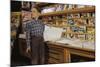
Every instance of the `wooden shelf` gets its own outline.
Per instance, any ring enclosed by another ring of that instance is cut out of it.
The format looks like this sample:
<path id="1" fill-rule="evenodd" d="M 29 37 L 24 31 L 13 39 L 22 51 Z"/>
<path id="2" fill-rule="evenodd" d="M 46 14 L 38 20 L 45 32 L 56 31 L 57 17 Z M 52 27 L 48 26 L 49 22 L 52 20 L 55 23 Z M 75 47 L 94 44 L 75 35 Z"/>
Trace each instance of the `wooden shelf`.
<path id="1" fill-rule="evenodd" d="M 66 23 L 67 19 L 54 19 L 50 20 L 46 19 L 42 21 L 65 21 Z"/>
<path id="2" fill-rule="evenodd" d="M 61 19 L 54 19 L 50 20 L 46 19 L 42 21 L 64 21 L 67 22 L 65 21 L 70 20 L 81 19 L 94 19 L 96 17 L 86 17 L 82 18 L 84 17 L 77 18 L 73 17 L 75 18 L 71 18 Z"/>
<path id="3" fill-rule="evenodd" d="M 85 34 L 90 35 L 94 35 L 94 33 L 85 33 L 73 32 L 68 32 L 65 34 L 80 34 L 80 35 L 82 34 L 87 35 Z"/>
<path id="4" fill-rule="evenodd" d="M 11 14 L 16 15 L 21 15 L 21 12 L 11 12 Z"/>
<path id="5" fill-rule="evenodd" d="M 49 16 L 60 15 L 64 15 L 77 13 L 82 13 L 95 12 L 95 7 L 89 7 L 85 8 L 79 8 L 66 10 L 61 11 L 53 12 L 48 13 L 40 14 L 41 17 L 45 16 Z"/>
<path id="6" fill-rule="evenodd" d="M 71 19 L 94 19 L 96 17 L 78 17 L 80 18 L 75 17 L 73 18 L 67 18 L 68 20 Z"/>
<path id="7" fill-rule="evenodd" d="M 64 28 L 70 27 L 73 26 L 79 27 L 82 26 L 90 27 L 94 27 L 96 26 L 84 25 L 62 25 L 60 26 L 47 24 L 46 25 L 55 27 Z"/>
<path id="8" fill-rule="evenodd" d="M 84 25 L 68 25 L 65 27 L 70 26 L 75 26 L 79 27 L 83 26 L 90 27 L 94 27 L 96 26 Z"/>
<path id="9" fill-rule="evenodd" d="M 66 14 L 67 16 L 67 11 L 65 9 L 64 11 L 60 11 L 47 13 L 41 14 L 39 15 L 42 16 L 50 16 L 59 15 Z"/>

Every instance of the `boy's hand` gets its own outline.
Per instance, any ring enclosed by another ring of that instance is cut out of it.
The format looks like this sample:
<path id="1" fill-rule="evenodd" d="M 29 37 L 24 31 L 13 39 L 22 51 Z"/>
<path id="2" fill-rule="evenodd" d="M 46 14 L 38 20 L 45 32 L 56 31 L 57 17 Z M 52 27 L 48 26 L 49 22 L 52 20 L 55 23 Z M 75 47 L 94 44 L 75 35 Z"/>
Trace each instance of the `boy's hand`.
<path id="1" fill-rule="evenodd" d="M 27 47 L 26 52 L 27 53 L 29 53 L 31 49 L 29 48 L 31 47 Z"/>

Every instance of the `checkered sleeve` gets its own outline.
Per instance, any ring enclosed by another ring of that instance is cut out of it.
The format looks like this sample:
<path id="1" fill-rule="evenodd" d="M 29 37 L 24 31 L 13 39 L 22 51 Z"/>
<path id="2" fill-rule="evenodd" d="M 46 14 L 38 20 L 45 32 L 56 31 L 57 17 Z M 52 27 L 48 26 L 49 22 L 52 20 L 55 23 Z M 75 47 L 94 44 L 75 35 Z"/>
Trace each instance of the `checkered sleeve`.
<path id="1" fill-rule="evenodd" d="M 29 23 L 27 23 L 26 26 L 26 37 L 27 47 L 30 47 L 30 28 L 31 30 Z"/>

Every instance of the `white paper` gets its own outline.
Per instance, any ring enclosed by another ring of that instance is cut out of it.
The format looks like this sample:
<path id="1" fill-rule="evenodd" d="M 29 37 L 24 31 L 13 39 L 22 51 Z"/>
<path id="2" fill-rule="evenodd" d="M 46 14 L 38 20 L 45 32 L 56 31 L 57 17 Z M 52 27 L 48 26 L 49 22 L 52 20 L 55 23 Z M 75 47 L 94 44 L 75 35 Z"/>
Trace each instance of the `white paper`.
<path id="1" fill-rule="evenodd" d="M 55 42 L 66 44 L 70 44 L 68 45 L 76 47 L 81 47 L 82 49 L 82 42 L 81 44 L 80 40 L 76 39 L 77 40 L 73 39 L 69 39 L 65 38 L 67 39 L 62 39 L 58 41 Z"/>
<path id="2" fill-rule="evenodd" d="M 65 31 L 61 28 L 59 28 L 53 27 L 45 26 L 44 36 L 44 40 L 47 41 L 55 41 L 61 38 L 62 32 Z"/>
<path id="3" fill-rule="evenodd" d="M 88 42 L 83 42 L 83 48 L 92 49 L 94 50 L 95 48 L 95 42 L 87 41 Z"/>
<path id="4" fill-rule="evenodd" d="M 19 38 L 26 39 L 26 35 L 25 34 L 21 34 L 20 33 Z"/>

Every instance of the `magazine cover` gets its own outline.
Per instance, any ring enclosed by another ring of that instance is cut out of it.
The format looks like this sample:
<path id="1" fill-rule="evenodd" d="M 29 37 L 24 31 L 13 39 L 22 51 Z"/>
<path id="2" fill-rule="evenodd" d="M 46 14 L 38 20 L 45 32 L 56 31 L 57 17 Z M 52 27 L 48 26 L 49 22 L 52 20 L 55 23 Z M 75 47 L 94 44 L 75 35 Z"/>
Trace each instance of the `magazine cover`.
<path id="1" fill-rule="evenodd" d="M 95 60 L 95 6 L 93 5 L 72 4 L 64 3 L 55 3 L 43 2 L 27 1 L 23 1 L 11 0 L 11 9 L 10 16 L 11 22 L 10 20 L 10 25 L 11 31 L 10 29 L 11 35 L 11 58 L 11 65 L 12 67 L 21 66 L 28 66 L 53 64 L 61 64 L 66 63 L 66 65 L 69 63 L 89 62 L 94 62 Z"/>

